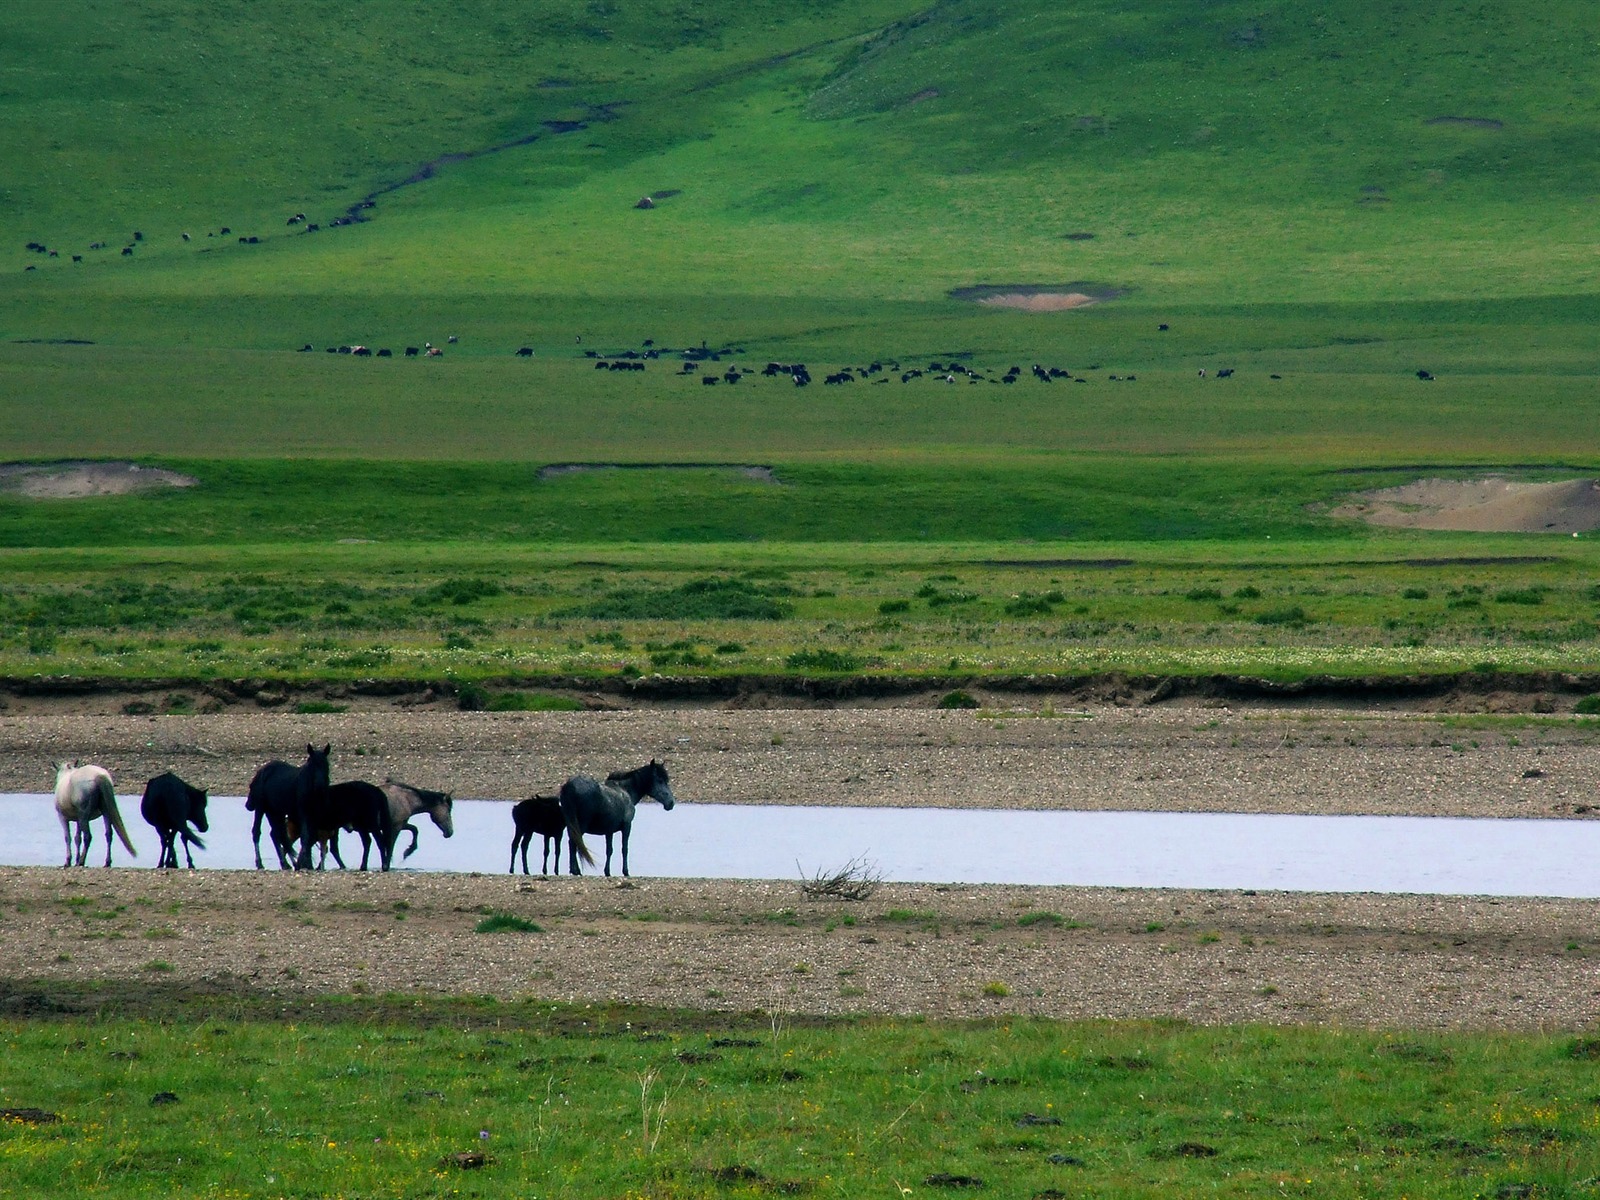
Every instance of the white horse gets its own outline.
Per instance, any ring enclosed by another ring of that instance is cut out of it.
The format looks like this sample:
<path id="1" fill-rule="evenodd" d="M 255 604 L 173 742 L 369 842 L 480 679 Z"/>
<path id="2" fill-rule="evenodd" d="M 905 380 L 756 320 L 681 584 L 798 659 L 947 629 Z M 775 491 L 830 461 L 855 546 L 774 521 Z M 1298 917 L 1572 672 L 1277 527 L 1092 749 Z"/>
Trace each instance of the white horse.
<path id="1" fill-rule="evenodd" d="M 62 762 L 54 764 L 56 770 L 55 803 L 65 839 L 67 856 L 63 867 L 72 867 L 76 850 L 76 865 L 84 867 L 92 840 L 92 822 L 97 818 L 104 819 L 106 844 L 106 867 L 111 866 L 113 829 L 131 856 L 138 857 L 119 813 L 111 775 L 99 766 Z M 76 842 L 71 827 L 77 825 Z"/>

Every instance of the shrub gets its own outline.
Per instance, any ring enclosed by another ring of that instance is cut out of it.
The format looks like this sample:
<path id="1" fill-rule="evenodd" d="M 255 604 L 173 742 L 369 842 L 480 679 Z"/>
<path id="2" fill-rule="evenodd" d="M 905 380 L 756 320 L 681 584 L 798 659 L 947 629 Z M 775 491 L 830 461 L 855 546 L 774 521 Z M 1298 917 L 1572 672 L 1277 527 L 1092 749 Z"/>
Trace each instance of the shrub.
<path id="1" fill-rule="evenodd" d="M 1017 918 L 1017 924 L 1024 928 L 1036 925 L 1048 925 L 1052 927 L 1060 927 L 1065 924 L 1065 919 L 1058 914 L 1048 911 L 1036 911 L 1023 914 Z"/>
<path id="2" fill-rule="evenodd" d="M 707 578 L 691 581 L 672 589 L 638 587 L 616 589 L 596 601 L 559 612 L 556 616 L 571 616 L 610 620 L 731 620 L 746 619 L 779 620 L 790 614 L 791 606 L 773 599 L 769 591 L 738 579 Z"/>
<path id="3" fill-rule="evenodd" d="M 480 711 L 484 709 L 489 699 L 489 695 L 485 689 L 477 684 L 465 683 L 457 685 L 457 700 L 458 708 L 463 711 Z"/>
<path id="4" fill-rule="evenodd" d="M 1012 995 L 1010 987 L 1001 981 L 989 981 L 982 985 L 981 992 L 985 997 L 1002 998 Z"/>
<path id="5" fill-rule="evenodd" d="M 1292 605 L 1268 610 L 1253 616 L 1254 622 L 1261 625 L 1300 626 L 1309 623 L 1309 619 L 1302 606 Z"/>
<path id="6" fill-rule="evenodd" d="M 1215 587 L 1193 588 L 1185 594 L 1185 598 L 1192 601 L 1219 601 L 1223 598 L 1221 591 Z"/>
<path id="7" fill-rule="evenodd" d="M 1058 591 L 1042 595 L 1035 595 L 1024 593 L 1010 600 L 1004 607 L 1004 611 L 1007 615 L 1018 617 L 1045 615 L 1053 611 L 1054 605 L 1064 599 Z"/>
<path id="8" fill-rule="evenodd" d="M 937 707 L 941 709 L 976 709 L 980 707 L 979 701 L 964 690 L 956 689 L 943 696 L 938 703 Z"/>
<path id="9" fill-rule="evenodd" d="M 495 712 L 566 712 L 583 711 L 584 707 L 581 702 L 571 697 L 536 693 L 508 692 L 491 696 L 483 706 L 486 711 Z"/>
<path id="10" fill-rule="evenodd" d="M 413 604 L 420 606 L 430 606 L 448 602 L 454 605 L 463 606 L 479 600 L 503 594 L 503 586 L 488 580 L 452 578 L 425 590 L 413 597 Z"/>
<path id="11" fill-rule="evenodd" d="M 1574 705 L 1574 713 L 1586 715 L 1595 715 L 1600 714 L 1600 695 L 1590 695 L 1582 698 Z"/>
<path id="12" fill-rule="evenodd" d="M 1508 589 L 1497 592 L 1493 598 L 1496 603 L 1522 605 L 1529 606 L 1540 605 L 1544 603 L 1544 590 L 1534 587 L 1519 589 Z"/>
<path id="13" fill-rule="evenodd" d="M 1259 599 L 1262 595 L 1261 591 L 1253 585 L 1247 585 L 1236 590 L 1233 594 L 1234 599 Z"/>
<path id="14" fill-rule="evenodd" d="M 879 613 L 885 615 L 908 612 L 911 606 L 910 601 L 905 599 L 892 599 L 881 602 L 878 607 Z"/>
<path id="15" fill-rule="evenodd" d="M 859 656 L 849 652 L 829 649 L 799 651 L 789 655 L 785 661 L 789 669 L 831 672 L 850 672 L 859 670 L 864 664 Z"/>
<path id="16" fill-rule="evenodd" d="M 1429 598 L 1430 594 L 1427 589 L 1418 587 L 1408 587 L 1402 591 L 1402 598 L 1413 600 L 1425 600 Z"/>
<path id="17" fill-rule="evenodd" d="M 348 705 L 338 704 L 326 701 L 313 700 L 296 703 L 293 712 L 303 715 L 322 714 L 338 714 L 348 711 Z"/>
<path id="18" fill-rule="evenodd" d="M 530 920 L 505 912 L 499 912 L 486 917 L 475 926 L 475 932 L 480 933 L 514 932 L 531 933 L 543 932 L 542 927 Z"/>

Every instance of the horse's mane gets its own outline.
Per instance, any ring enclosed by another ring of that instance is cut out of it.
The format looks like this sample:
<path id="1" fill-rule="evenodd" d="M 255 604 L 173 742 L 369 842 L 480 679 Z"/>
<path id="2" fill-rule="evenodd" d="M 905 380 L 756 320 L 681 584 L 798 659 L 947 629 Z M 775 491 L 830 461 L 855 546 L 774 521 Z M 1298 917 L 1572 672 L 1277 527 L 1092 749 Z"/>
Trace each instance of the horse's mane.
<path id="1" fill-rule="evenodd" d="M 429 806 L 452 802 L 452 798 L 449 793 L 422 788 L 390 777 L 386 777 L 386 785 L 396 787 L 411 793 L 420 801 Z"/>
<path id="2" fill-rule="evenodd" d="M 606 778 L 606 782 L 617 782 L 625 780 L 630 780 L 654 769 L 657 765 L 653 762 L 637 768 L 614 771 L 608 774 Z"/>

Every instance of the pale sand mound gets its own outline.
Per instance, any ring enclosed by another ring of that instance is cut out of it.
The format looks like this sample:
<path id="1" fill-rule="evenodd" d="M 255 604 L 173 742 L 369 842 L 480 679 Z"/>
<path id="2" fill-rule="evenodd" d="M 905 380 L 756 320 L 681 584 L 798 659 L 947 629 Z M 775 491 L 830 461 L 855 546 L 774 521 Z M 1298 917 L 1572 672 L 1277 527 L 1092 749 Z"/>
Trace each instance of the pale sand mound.
<path id="1" fill-rule="evenodd" d="M 0 491 L 17 493 L 34 498 L 50 499 L 77 498 L 119 495 L 165 487 L 193 487 L 199 480 L 176 472 L 125 462 L 74 461 L 45 464 L 16 463 L 0 465 Z"/>
<path id="2" fill-rule="evenodd" d="M 1003 294 L 982 298 L 977 302 L 987 306 L 1011 308 L 1035 312 L 1061 311 L 1097 304 L 1097 298 L 1083 293 L 1067 293 Z"/>
<path id="3" fill-rule="evenodd" d="M 1400 486 L 1357 493 L 1332 511 L 1331 515 L 1385 526 L 1482 532 L 1533 532 L 1566 533 L 1586 532 L 1600 528 L 1600 482 L 1590 479 L 1535 483 L 1492 477 L 1474 480 L 1424 479 Z"/>

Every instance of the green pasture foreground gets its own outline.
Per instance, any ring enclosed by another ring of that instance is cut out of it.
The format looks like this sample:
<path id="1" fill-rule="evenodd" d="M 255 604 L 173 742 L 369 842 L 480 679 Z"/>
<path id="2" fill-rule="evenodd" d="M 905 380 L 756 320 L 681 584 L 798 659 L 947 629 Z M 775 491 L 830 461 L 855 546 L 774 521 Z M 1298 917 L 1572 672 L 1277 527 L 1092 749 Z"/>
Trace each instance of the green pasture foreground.
<path id="1" fill-rule="evenodd" d="M 1594 1039 L 1500 1034 L 1450 1035 L 1252 1027 L 1200 1029 L 1173 1023 L 947 1023 L 919 1020 L 792 1021 L 781 1015 L 739 1017 L 518 1003 L 422 1001 L 390 1004 L 336 998 L 276 1020 L 180 1006 L 164 1020 L 108 1016 L 0 1021 L 6 1068 L 0 1088 L 0 1165 L 8 1196 L 436 1197 L 711 1197 L 735 1195 L 891 1195 L 1346 1197 L 1581 1197 L 1600 1191 L 1600 1124 Z"/>

